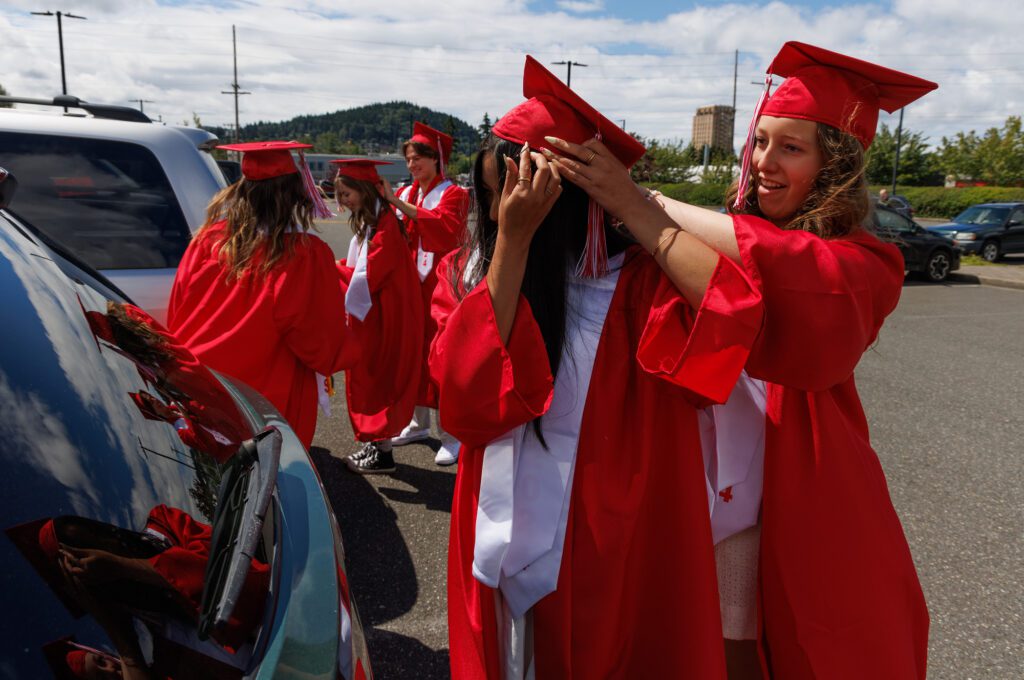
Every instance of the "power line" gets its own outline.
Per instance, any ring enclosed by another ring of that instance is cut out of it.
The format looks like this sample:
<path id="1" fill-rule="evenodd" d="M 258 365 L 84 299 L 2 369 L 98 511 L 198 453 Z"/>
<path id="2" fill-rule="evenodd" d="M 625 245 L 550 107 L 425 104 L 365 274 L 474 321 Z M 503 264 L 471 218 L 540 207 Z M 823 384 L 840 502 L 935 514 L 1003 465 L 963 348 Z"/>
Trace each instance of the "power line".
<path id="1" fill-rule="evenodd" d="M 234 128 L 234 140 L 237 144 L 240 139 L 239 110 L 239 96 L 252 94 L 250 92 L 241 90 L 238 80 L 237 53 L 236 28 L 232 25 L 233 58 L 234 78 L 231 84 L 232 91 L 222 91 L 221 94 L 232 94 L 234 98 L 235 123 Z"/>

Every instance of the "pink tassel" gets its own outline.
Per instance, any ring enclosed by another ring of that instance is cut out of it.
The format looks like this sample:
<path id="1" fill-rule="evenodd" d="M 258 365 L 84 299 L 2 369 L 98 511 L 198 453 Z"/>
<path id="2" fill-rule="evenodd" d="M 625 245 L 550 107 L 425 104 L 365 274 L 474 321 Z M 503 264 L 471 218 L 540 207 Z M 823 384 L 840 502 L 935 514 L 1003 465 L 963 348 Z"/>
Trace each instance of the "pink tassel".
<path id="1" fill-rule="evenodd" d="M 315 218 L 320 219 L 328 219 L 335 216 L 321 196 L 318 190 L 302 151 L 300 149 L 299 154 L 299 169 L 305 189 L 314 205 L 313 213 Z"/>
<path id="2" fill-rule="evenodd" d="M 737 195 L 733 206 L 734 210 L 742 210 L 745 206 L 745 197 L 749 184 L 749 176 L 755 142 L 755 135 L 757 122 L 769 97 L 772 81 L 772 74 L 766 74 L 765 85 L 761 95 L 756 106 L 749 126 L 743 153 Z"/>

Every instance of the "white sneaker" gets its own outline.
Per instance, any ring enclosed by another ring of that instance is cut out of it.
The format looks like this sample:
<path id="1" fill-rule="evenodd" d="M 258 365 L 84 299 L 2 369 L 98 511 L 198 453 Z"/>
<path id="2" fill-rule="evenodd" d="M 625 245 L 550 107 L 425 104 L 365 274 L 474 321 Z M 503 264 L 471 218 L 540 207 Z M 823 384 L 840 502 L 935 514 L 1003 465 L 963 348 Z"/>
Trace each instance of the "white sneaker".
<path id="1" fill-rule="evenodd" d="M 457 463 L 459 454 L 460 444 L 456 441 L 443 441 L 435 457 L 435 464 L 441 466 L 448 466 Z"/>
<path id="2" fill-rule="evenodd" d="M 431 433 L 429 428 L 423 428 L 408 426 L 403 429 L 399 435 L 391 439 L 392 446 L 401 446 L 428 439 Z"/>

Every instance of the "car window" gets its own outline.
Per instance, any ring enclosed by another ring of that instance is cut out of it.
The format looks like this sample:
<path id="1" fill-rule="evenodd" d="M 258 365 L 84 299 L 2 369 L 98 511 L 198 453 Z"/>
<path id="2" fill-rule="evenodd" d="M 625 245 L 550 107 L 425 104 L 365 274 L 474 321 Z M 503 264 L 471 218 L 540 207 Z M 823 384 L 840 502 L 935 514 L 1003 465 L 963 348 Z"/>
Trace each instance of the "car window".
<path id="1" fill-rule="evenodd" d="M 190 232 L 182 210 L 163 170 L 153 153 L 141 145 L 126 142 L 47 135 L 0 132 L 0 165 L 10 170 L 19 180 L 18 212 L 37 227 L 72 251 L 96 269 L 144 269 L 177 267 L 190 237 Z"/>
<path id="2" fill-rule="evenodd" d="M 1017 207 L 1013 212 L 1010 217 L 1009 222 L 1016 222 L 1019 224 L 1024 224 L 1024 207 Z"/>
<path id="3" fill-rule="evenodd" d="M 912 222 L 895 212 L 879 208 L 875 210 L 879 228 L 887 231 L 902 232 L 911 232 L 915 228 Z"/>
<path id="4" fill-rule="evenodd" d="M 965 210 L 954 219 L 954 222 L 962 224 L 991 225 L 1002 225 L 1007 216 L 1010 209 L 1007 208 L 980 206 L 973 206 Z"/>

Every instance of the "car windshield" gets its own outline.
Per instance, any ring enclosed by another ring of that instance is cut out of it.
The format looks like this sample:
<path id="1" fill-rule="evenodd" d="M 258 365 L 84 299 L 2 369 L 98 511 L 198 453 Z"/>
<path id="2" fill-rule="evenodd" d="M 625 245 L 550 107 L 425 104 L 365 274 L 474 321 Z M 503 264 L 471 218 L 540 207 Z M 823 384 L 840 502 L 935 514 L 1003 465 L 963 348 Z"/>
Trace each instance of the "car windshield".
<path id="1" fill-rule="evenodd" d="M 979 206 L 973 206 L 960 213 L 953 221 L 962 224 L 987 225 L 998 225 L 1004 222 L 1009 212 L 1009 208 Z"/>
<path id="2" fill-rule="evenodd" d="M 153 153 L 138 144 L 106 140 L 6 132 L 0 132 L 0 165 L 13 172 L 19 182 L 18 213 L 97 270 L 176 268 L 191 235 L 184 215 L 166 175 Z"/>

